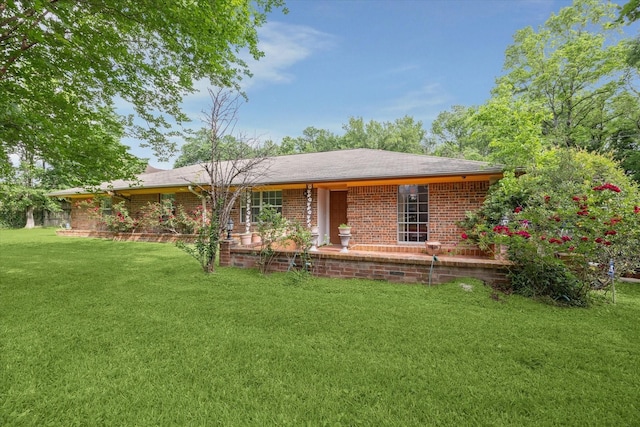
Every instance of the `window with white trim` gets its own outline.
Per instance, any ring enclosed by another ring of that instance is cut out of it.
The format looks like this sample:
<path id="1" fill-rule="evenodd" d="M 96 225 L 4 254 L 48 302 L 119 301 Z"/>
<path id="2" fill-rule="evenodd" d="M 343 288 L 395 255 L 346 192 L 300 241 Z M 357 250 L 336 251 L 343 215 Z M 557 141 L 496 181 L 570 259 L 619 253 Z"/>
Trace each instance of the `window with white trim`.
<path id="1" fill-rule="evenodd" d="M 402 185 L 398 187 L 398 242 L 423 242 L 428 240 L 429 211 L 428 200 L 429 202 L 428 185 Z"/>
<path id="2" fill-rule="evenodd" d="M 251 197 L 251 222 L 257 222 L 261 211 L 265 206 L 270 206 L 280 213 L 282 212 L 282 190 L 276 190 L 274 191 L 260 191 L 252 192 Z M 241 208 L 241 217 L 242 222 L 245 222 L 246 214 L 246 203 L 242 203 L 244 199 L 240 199 L 243 206 Z"/>

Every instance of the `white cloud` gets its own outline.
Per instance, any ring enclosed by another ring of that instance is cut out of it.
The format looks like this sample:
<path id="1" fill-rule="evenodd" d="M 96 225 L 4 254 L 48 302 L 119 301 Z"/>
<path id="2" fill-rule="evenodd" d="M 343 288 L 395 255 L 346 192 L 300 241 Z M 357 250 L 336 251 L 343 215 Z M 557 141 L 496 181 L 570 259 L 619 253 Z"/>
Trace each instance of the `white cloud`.
<path id="1" fill-rule="evenodd" d="M 451 101 L 451 97 L 438 83 L 425 85 L 415 90 L 407 92 L 391 101 L 381 110 L 387 113 L 393 113 L 397 115 L 409 115 L 419 117 L 430 116 L 437 113 Z"/>
<path id="2" fill-rule="evenodd" d="M 290 70 L 295 64 L 303 61 L 319 51 L 330 48 L 335 42 L 335 38 L 331 34 L 324 33 L 307 26 L 286 24 L 279 22 L 271 22 L 264 25 L 259 31 L 259 48 L 265 55 L 257 61 L 247 56 L 244 58 L 248 65 L 253 77 L 242 84 L 244 90 L 255 84 L 262 83 L 272 83 L 279 84 L 291 82 L 295 77 Z"/>
<path id="3" fill-rule="evenodd" d="M 258 60 L 253 59 L 247 51 L 242 52 L 240 56 L 246 63 L 253 77 L 244 77 L 240 84 L 243 92 L 256 85 L 265 84 L 285 84 L 293 81 L 296 77 L 290 69 L 295 65 L 307 59 L 317 52 L 331 48 L 335 42 L 335 37 L 329 34 L 321 32 L 310 27 L 301 25 L 294 25 L 277 22 L 269 22 L 259 29 L 259 48 L 265 55 Z M 183 105 L 189 116 L 194 120 L 201 120 L 202 112 L 210 109 L 210 99 L 207 88 L 212 87 L 207 79 L 195 82 L 194 87 L 197 91 L 185 97 Z"/>

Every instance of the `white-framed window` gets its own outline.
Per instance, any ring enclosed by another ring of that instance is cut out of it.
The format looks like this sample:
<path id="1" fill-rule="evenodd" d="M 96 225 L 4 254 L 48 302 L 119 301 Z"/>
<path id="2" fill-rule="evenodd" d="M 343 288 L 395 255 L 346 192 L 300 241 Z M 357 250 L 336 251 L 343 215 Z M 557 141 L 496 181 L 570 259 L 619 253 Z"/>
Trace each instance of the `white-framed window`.
<path id="1" fill-rule="evenodd" d="M 112 209 L 113 202 L 111 197 L 104 197 L 100 199 L 100 206 L 102 214 L 103 215 L 111 215 L 113 214 Z"/>
<path id="2" fill-rule="evenodd" d="M 274 190 L 272 191 L 260 191 L 252 192 L 251 197 L 251 202 L 250 206 L 251 212 L 251 222 L 257 222 L 261 211 L 265 206 L 270 206 L 280 213 L 282 212 L 282 190 Z M 242 205 L 240 218 L 244 223 L 246 216 L 246 204 L 241 201 Z"/>
<path id="3" fill-rule="evenodd" d="M 429 212 L 429 194 L 427 185 L 402 185 L 398 187 L 398 242 L 423 242 L 428 240 Z"/>

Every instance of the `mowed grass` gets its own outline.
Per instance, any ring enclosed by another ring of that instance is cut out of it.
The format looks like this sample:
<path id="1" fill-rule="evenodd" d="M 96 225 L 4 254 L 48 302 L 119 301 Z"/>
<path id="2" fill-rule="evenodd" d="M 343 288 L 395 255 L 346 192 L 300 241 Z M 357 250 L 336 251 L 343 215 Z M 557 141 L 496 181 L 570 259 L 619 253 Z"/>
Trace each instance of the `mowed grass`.
<path id="1" fill-rule="evenodd" d="M 577 425 L 639 425 L 640 417 L 640 285 L 620 284 L 616 306 L 603 301 L 588 309 L 560 309 L 513 296 L 491 299 L 491 290 L 472 280 L 473 290 L 467 293 L 458 282 L 431 287 L 391 284 L 375 281 L 312 279 L 301 282 L 281 273 L 263 277 L 256 271 L 225 268 L 207 277 L 193 260 L 172 245 L 63 238 L 50 229 L 0 231 L 0 426 L 144 425 Z"/>

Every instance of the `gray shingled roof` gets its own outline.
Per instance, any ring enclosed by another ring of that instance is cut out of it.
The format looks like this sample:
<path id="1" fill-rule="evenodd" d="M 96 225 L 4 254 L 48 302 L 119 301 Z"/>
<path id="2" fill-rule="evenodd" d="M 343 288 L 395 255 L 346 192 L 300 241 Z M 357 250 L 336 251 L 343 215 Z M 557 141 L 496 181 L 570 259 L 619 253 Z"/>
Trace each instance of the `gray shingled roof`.
<path id="1" fill-rule="evenodd" d="M 420 178 L 427 177 L 499 173 L 503 171 L 501 166 L 493 166 L 484 162 L 366 149 L 352 149 L 338 151 L 290 155 L 269 158 L 262 166 L 269 169 L 260 173 L 256 185 L 278 185 L 304 183 L 325 183 L 339 181 L 352 181 L 374 179 Z M 207 180 L 202 165 L 198 164 L 170 170 L 147 173 L 139 175 L 140 185 L 134 185 L 129 181 L 118 180 L 100 185 L 100 189 L 123 190 L 137 188 L 158 188 L 184 186 L 190 183 L 206 184 Z M 51 193 L 52 197 L 87 193 L 85 189 L 75 188 Z"/>

